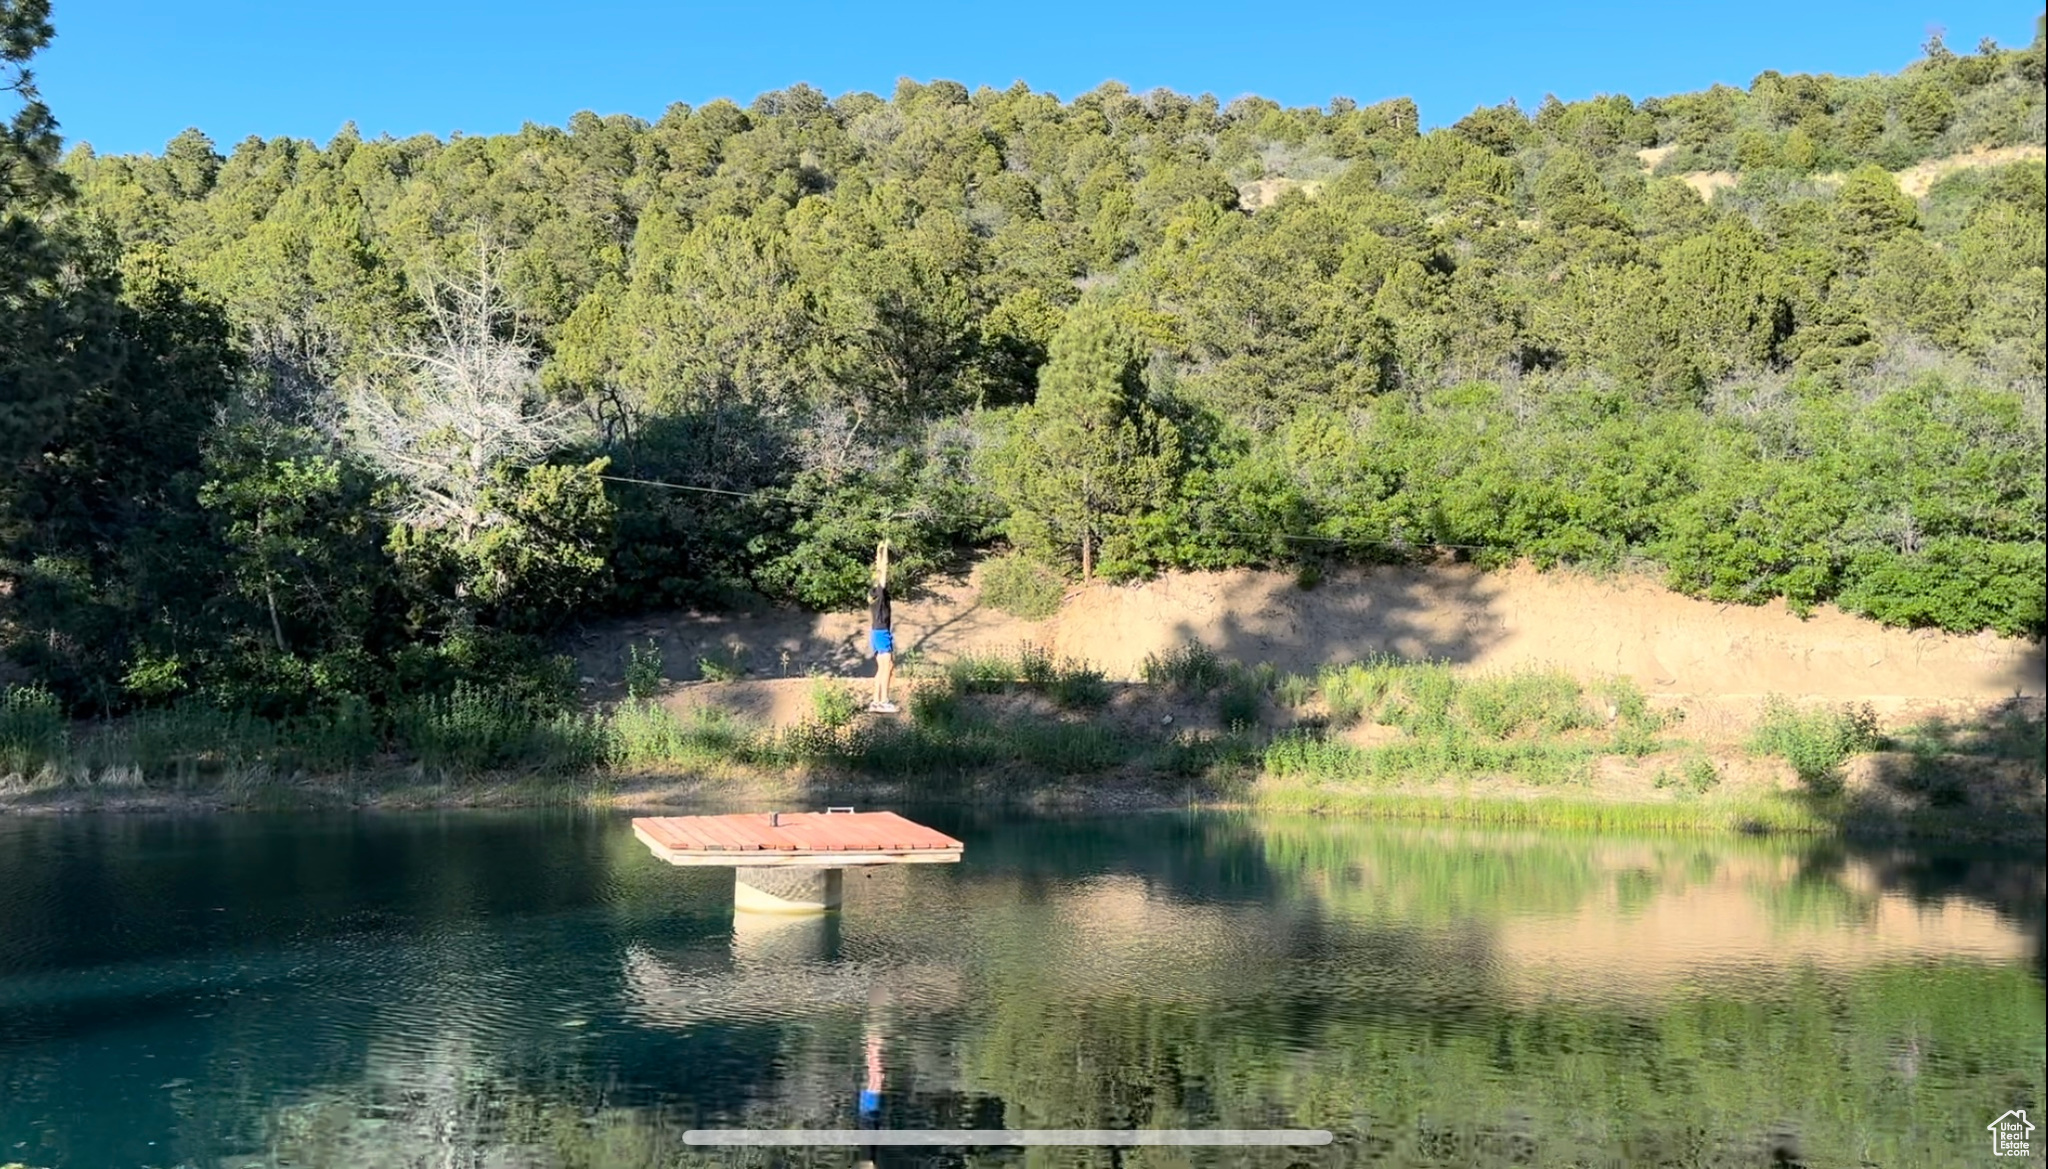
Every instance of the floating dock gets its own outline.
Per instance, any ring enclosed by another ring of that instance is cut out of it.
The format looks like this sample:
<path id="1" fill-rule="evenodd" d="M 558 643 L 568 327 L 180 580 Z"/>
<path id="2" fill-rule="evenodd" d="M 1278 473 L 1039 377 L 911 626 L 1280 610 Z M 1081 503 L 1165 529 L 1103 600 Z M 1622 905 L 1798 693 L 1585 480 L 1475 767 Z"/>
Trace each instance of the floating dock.
<path id="1" fill-rule="evenodd" d="M 634 832 L 656 857 L 675 865 L 728 867 L 735 870 L 735 904 L 738 909 L 760 912 L 818 912 L 839 906 L 844 868 L 891 864 L 957 862 L 963 857 L 963 842 L 891 812 L 830 811 L 809 813 L 755 813 L 703 816 L 643 817 L 632 820 Z"/>

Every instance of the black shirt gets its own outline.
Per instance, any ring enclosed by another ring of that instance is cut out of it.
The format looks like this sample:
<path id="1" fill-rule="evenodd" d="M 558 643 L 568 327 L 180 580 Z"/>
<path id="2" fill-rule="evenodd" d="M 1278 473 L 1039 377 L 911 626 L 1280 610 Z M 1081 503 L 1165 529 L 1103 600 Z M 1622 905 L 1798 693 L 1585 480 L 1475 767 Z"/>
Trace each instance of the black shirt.
<path id="1" fill-rule="evenodd" d="M 892 630 L 892 617 L 890 597 L 886 585 L 872 586 L 869 593 L 870 609 L 870 627 L 875 630 Z"/>

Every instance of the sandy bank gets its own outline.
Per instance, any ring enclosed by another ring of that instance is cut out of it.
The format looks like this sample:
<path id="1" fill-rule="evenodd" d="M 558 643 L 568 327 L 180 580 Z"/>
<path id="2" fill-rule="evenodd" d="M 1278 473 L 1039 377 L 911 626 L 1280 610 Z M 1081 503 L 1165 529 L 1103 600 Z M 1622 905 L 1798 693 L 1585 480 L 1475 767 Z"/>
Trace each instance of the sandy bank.
<path id="1" fill-rule="evenodd" d="M 1312 591 L 1299 589 L 1292 574 L 1246 571 L 1173 575 L 1132 585 L 1097 585 L 1072 590 L 1058 615 L 1042 623 L 1014 619 L 984 604 L 974 578 L 941 584 L 896 605 L 898 643 L 909 653 L 933 660 L 1030 644 L 1095 664 L 1117 679 L 1136 679 L 1147 656 L 1193 640 L 1233 660 L 1303 673 L 1381 653 L 1443 659 L 1465 671 L 1486 672 L 1540 664 L 1585 676 L 1627 674 L 1654 697 L 1740 709 L 1773 692 L 1799 701 L 1870 701 L 1887 715 L 1942 702 L 1973 704 L 2048 690 L 2042 644 L 2003 637 L 1892 629 L 1824 607 L 1803 619 L 1779 603 L 1750 607 L 1685 598 L 1644 577 L 1538 571 L 1526 566 L 1490 573 L 1459 566 L 1355 570 L 1331 574 Z M 751 678 L 866 673 L 865 614 L 770 610 L 748 614 L 676 614 L 591 626 L 569 642 L 595 697 L 618 690 L 628 643 L 652 641 L 662 649 L 669 677 L 682 682 L 698 677 L 697 659 L 739 650 Z"/>

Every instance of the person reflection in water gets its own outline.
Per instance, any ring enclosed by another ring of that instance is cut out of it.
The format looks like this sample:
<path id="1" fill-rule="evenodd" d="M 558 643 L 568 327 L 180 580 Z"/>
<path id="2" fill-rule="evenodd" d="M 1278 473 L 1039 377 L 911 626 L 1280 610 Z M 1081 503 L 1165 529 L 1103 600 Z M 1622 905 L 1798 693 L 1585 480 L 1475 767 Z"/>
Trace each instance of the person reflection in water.
<path id="1" fill-rule="evenodd" d="M 879 1031 L 870 1025 L 866 1038 L 865 1078 L 864 1087 L 859 1096 L 858 1110 L 862 1127 L 879 1127 L 881 1116 L 883 1081 L 882 1052 L 882 1038 Z"/>
<path id="2" fill-rule="evenodd" d="M 882 1095 L 884 1084 L 882 1057 L 882 1036 L 878 1026 L 871 1021 L 866 1032 L 864 1085 L 858 1096 L 857 1113 L 859 1127 L 863 1129 L 879 1129 L 882 1121 Z M 863 1169 L 873 1169 L 876 1162 L 876 1148 L 869 1146 L 863 1148 L 858 1164 Z"/>

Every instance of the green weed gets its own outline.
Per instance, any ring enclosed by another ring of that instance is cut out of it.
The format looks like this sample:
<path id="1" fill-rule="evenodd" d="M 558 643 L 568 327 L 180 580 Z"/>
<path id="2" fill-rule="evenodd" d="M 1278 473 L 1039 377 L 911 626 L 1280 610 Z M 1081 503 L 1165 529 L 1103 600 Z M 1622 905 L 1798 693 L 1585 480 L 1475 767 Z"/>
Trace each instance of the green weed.
<path id="1" fill-rule="evenodd" d="M 1381 708 L 1379 719 L 1382 724 L 1399 727 L 1412 735 L 1424 736 L 1441 735 L 1452 726 L 1452 704 L 1459 687 L 1458 680 L 1447 665 L 1436 663 L 1416 663 L 1399 668 L 1394 677 L 1396 694 Z"/>
<path id="2" fill-rule="evenodd" d="M 948 664 L 943 676 L 945 684 L 954 695 L 1005 693 L 1020 689 L 1045 695 L 1058 707 L 1068 710 L 1093 710 L 1107 704 L 1112 692 L 1106 676 L 1089 665 L 1069 658 L 1056 661 L 1042 650 L 1028 645 L 1020 647 L 1015 656 L 996 654 L 963 654 Z"/>
<path id="3" fill-rule="evenodd" d="M 446 695 L 411 699 L 396 712 L 393 722 L 396 735 L 423 766 L 459 776 L 509 768 L 555 772 L 602 765 L 609 757 L 608 729 L 600 717 L 572 712 L 542 713 L 494 689 L 462 682 Z"/>
<path id="4" fill-rule="evenodd" d="M 627 703 L 612 709 L 605 723 L 607 761 L 614 766 L 628 768 L 670 767 L 684 770 L 707 769 L 745 760 L 753 754 L 758 736 L 724 712 L 711 708 L 696 709 L 686 720 L 655 704 Z"/>
<path id="5" fill-rule="evenodd" d="M 1754 754 L 1785 758 L 1808 791 L 1825 796 L 1840 790 L 1842 785 L 1841 765 L 1853 754 L 1876 749 L 1880 742 L 1875 714 L 1868 705 L 1801 711 L 1778 695 L 1767 698 L 1763 715 L 1748 744 Z"/>
<path id="6" fill-rule="evenodd" d="M 1456 703 L 1465 722 L 1485 737 L 1506 740 L 1527 729 L 1555 735 L 1596 724 L 1594 714 L 1584 700 L 1583 689 L 1575 678 L 1559 671 L 1522 670 L 1508 675 L 1467 680 L 1459 689 Z"/>
<path id="7" fill-rule="evenodd" d="M 1332 725 L 1342 728 L 1354 727 L 1376 711 L 1388 692 L 1393 678 L 1403 665 L 1393 659 L 1375 658 L 1366 662 L 1337 667 L 1326 667 L 1318 674 L 1317 685 Z"/>
<path id="8" fill-rule="evenodd" d="M 1075 711 L 1096 710 L 1106 705 L 1111 697 L 1111 687 L 1105 675 L 1099 671 L 1077 662 L 1067 660 L 1062 662 L 1045 688 L 1045 692 L 1060 709 Z"/>
<path id="9" fill-rule="evenodd" d="M 50 691 L 40 686 L 8 686 L 0 695 L 0 777 L 14 776 L 26 778 L 60 765 L 65 756 L 68 739 L 67 722 L 60 703 Z"/>
<path id="10" fill-rule="evenodd" d="M 1675 772 L 1668 768 L 1661 768 L 1653 778 L 1653 787 L 1660 789 L 1670 789 L 1701 796 L 1721 783 L 1720 773 L 1712 761 L 1703 756 L 1691 756 Z"/>
<path id="11" fill-rule="evenodd" d="M 747 674 L 746 653 L 742 646 L 731 645 L 713 654 L 700 656 L 696 661 L 702 680 L 712 682 L 731 682 L 741 680 Z"/>
<path id="12" fill-rule="evenodd" d="M 629 645 L 624 675 L 627 695 L 632 700 L 650 700 L 659 693 L 662 683 L 663 658 L 659 646 L 651 640 L 644 646 L 637 644 Z"/>
<path id="13" fill-rule="evenodd" d="M 835 729 L 852 723 L 863 708 L 863 701 L 846 683 L 816 677 L 810 684 L 810 695 L 813 717 L 818 724 L 830 729 Z"/>
<path id="14" fill-rule="evenodd" d="M 956 694 L 984 694 L 1005 692 L 1020 680 L 1017 660 L 999 655 L 965 653 L 946 663 L 944 674 L 945 683 Z"/>
<path id="15" fill-rule="evenodd" d="M 1218 720 L 1226 731 L 1239 734 L 1249 731 L 1258 725 L 1262 702 L 1261 692 L 1251 679 L 1242 678 L 1222 688 L 1217 696 Z"/>
<path id="16" fill-rule="evenodd" d="M 1298 711 L 1310 704 L 1317 692 L 1316 679 L 1301 675 L 1289 674 L 1278 680 L 1273 689 L 1274 698 L 1282 707 Z"/>

